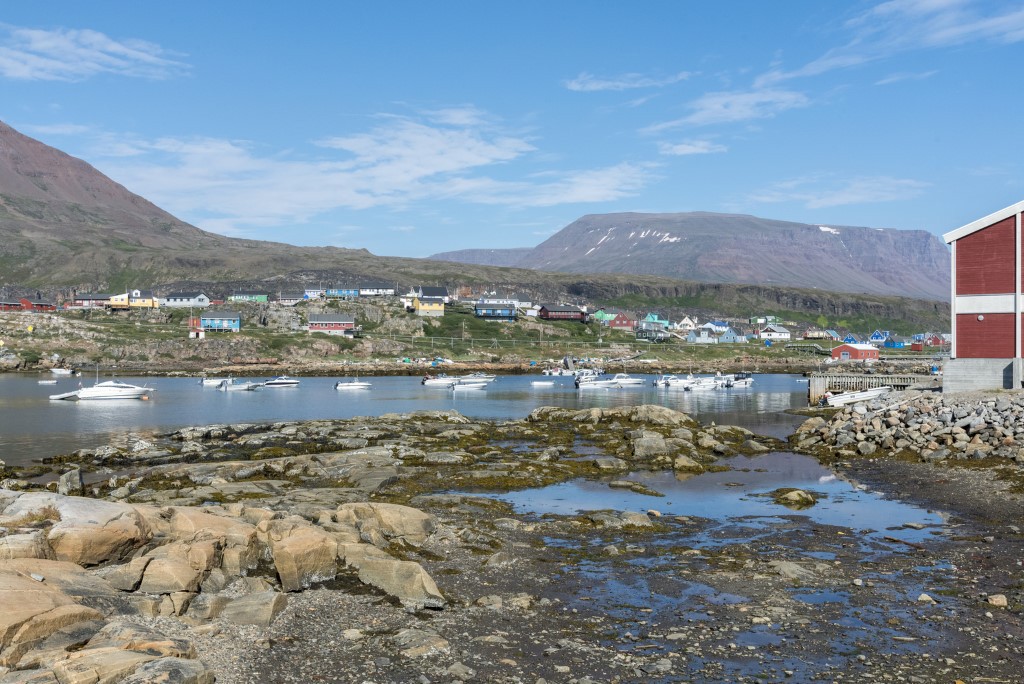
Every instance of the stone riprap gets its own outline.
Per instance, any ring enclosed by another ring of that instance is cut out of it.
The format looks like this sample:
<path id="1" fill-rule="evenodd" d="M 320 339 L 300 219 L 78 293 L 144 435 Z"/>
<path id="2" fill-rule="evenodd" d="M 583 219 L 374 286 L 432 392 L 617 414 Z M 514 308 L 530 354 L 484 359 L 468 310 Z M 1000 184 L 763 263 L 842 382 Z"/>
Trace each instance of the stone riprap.
<path id="1" fill-rule="evenodd" d="M 913 454 L 925 461 L 934 461 L 997 458 L 1024 465 L 1024 395 L 1016 394 L 965 397 L 961 395 L 947 396 L 932 392 L 899 394 L 843 408 L 829 418 L 813 417 L 803 423 L 789 440 L 800 450 L 811 451 L 825 447 L 839 451 L 843 455 L 869 456 L 904 452 Z"/>

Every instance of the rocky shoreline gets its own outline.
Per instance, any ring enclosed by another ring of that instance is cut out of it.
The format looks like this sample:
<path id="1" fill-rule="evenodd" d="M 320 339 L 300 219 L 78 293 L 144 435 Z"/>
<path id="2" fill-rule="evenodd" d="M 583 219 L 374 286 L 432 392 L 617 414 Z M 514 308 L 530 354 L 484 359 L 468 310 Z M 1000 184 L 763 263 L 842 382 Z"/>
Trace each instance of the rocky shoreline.
<path id="1" fill-rule="evenodd" d="M 954 468 L 929 458 L 931 441 L 911 458 L 892 459 L 883 435 L 872 453 L 858 446 L 892 416 L 867 407 L 804 423 L 791 448 L 834 461 L 838 473 L 863 486 L 943 510 L 948 520 L 940 527 L 903 520 L 876 534 L 811 522 L 798 511 L 821 498 L 813 492 L 775 491 L 779 514 L 768 521 L 665 515 L 657 509 L 658 497 L 630 473 L 662 470 L 682 479 L 735 467 L 733 457 L 756 469 L 758 455 L 791 447 L 734 426 L 701 425 L 685 414 L 655 406 L 606 409 L 539 408 L 522 421 L 474 421 L 450 411 L 342 420 L 204 426 L 125 438 L 117 443 L 55 457 L 39 469 L 5 469 L 0 487 L 0 606 L 0 671 L 0 682 L 511 682 L 846 681 L 1016 681 L 1022 652 L 1022 496 L 988 470 Z M 523 515 L 488 494 L 582 480 L 648 494 L 652 507 L 633 511 L 599 510 L 573 515 Z M 923 405 L 908 398 L 902 419 L 915 427 Z M 995 438 L 996 428 L 966 425 L 971 441 Z M 60 471 L 59 481 L 41 485 L 41 469 Z M 832 433 L 864 436 L 853 447 Z M 986 415 L 1005 412 L 997 397 Z M 953 430 L 938 437 L 963 442 Z M 926 415 L 945 416 L 943 405 Z"/>

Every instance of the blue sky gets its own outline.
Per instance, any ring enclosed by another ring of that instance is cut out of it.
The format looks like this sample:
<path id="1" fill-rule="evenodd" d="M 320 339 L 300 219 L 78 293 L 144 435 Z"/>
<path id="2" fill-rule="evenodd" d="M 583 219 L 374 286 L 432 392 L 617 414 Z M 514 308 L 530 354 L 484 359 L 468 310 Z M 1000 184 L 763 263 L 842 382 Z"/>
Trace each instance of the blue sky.
<path id="1" fill-rule="evenodd" d="M 938 235 L 1022 199 L 1024 189 L 1024 103 L 1019 70 L 1024 62 L 1024 4 L 962 0 L 897 0 L 889 2 L 531 2 L 196 2 L 156 3 L 52 0 L 45 3 L 5 3 L 0 12 L 0 118 L 22 132 L 85 160 L 138 194 L 202 229 L 238 237 L 367 249 L 379 255 L 419 256 L 466 247 L 531 247 L 586 213 L 716 211 L 825 224 L 930 230 Z"/>

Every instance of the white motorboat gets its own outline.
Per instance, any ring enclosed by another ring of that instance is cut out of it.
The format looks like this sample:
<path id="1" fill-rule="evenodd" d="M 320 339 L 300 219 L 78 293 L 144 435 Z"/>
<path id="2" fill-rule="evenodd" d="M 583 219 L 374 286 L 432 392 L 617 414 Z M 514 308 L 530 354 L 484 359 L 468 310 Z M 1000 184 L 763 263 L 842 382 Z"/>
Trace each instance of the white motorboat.
<path id="1" fill-rule="evenodd" d="M 699 391 L 715 389 L 720 386 L 719 380 L 712 376 L 699 376 L 693 378 L 691 382 L 685 386 L 685 390 L 692 391 Z"/>
<path id="2" fill-rule="evenodd" d="M 618 373 L 611 379 L 621 387 L 636 386 L 640 386 L 646 384 L 644 379 L 631 376 L 625 373 Z"/>
<path id="3" fill-rule="evenodd" d="M 443 373 L 440 374 L 435 376 L 435 375 L 426 374 L 421 381 L 421 384 L 425 386 L 442 387 L 447 387 L 455 382 L 455 378 L 450 377 Z"/>
<path id="4" fill-rule="evenodd" d="M 532 381 L 530 386 L 539 387 L 549 387 L 555 385 L 555 381 Z"/>
<path id="5" fill-rule="evenodd" d="M 482 390 L 486 388 L 487 384 L 486 382 L 451 382 L 448 387 L 452 390 L 457 391 L 478 390 Z"/>
<path id="6" fill-rule="evenodd" d="M 75 374 L 75 371 L 71 369 L 61 368 L 51 368 L 50 371 L 53 375 L 62 376 L 71 376 Z"/>
<path id="7" fill-rule="evenodd" d="M 298 386 L 300 382 L 298 379 L 284 375 L 275 377 L 263 383 L 262 384 L 266 387 L 294 387 Z"/>
<path id="8" fill-rule="evenodd" d="M 339 381 L 334 384 L 334 389 L 339 391 L 346 390 L 356 390 L 371 389 L 371 383 L 365 381 L 353 380 L 349 380 L 347 381 Z"/>
<path id="9" fill-rule="evenodd" d="M 235 381 L 231 382 L 225 380 L 216 388 L 220 391 L 224 391 L 228 392 L 235 391 L 253 391 L 261 389 L 263 387 L 263 383 L 248 381 L 239 382 Z"/>
<path id="10" fill-rule="evenodd" d="M 744 388 L 752 386 L 753 382 L 754 382 L 751 373 L 736 373 L 731 378 L 726 385 L 727 388 Z"/>
<path id="11" fill-rule="evenodd" d="M 133 385 L 114 380 L 110 380 L 102 382 L 98 382 L 92 386 L 80 388 L 71 392 L 49 396 L 50 400 L 101 400 L 124 399 L 147 399 L 154 390 L 151 388 Z"/>
<path id="12" fill-rule="evenodd" d="M 217 387 L 226 381 L 228 382 L 232 382 L 232 378 L 212 378 L 204 377 L 199 380 L 199 384 L 204 387 Z"/>
<path id="13" fill-rule="evenodd" d="M 459 376 L 455 379 L 461 384 L 466 384 L 464 383 L 474 384 L 482 382 L 487 383 L 494 382 L 497 378 L 497 376 L 493 374 L 488 374 L 481 372 L 476 372 L 463 376 Z"/>
<path id="14" fill-rule="evenodd" d="M 825 397 L 825 403 L 831 407 L 845 406 L 854 403 L 876 399 L 892 391 L 892 387 L 888 386 L 882 386 L 880 387 L 857 391 L 844 392 Z"/>
<path id="15" fill-rule="evenodd" d="M 39 381 L 38 379 L 38 384 L 43 385 L 56 385 L 59 381 L 55 379 L 40 379 Z"/>

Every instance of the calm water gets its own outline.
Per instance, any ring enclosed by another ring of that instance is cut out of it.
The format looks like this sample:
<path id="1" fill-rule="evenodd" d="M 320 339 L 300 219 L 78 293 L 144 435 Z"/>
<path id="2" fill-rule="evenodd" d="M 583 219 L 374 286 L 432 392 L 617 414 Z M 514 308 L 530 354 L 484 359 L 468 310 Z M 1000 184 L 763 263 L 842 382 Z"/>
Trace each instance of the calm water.
<path id="1" fill-rule="evenodd" d="M 574 408 L 605 407 L 654 403 L 691 413 L 700 421 L 742 425 L 763 434 L 785 437 L 801 419 L 781 412 L 789 408 L 806 406 L 807 385 L 796 375 L 758 375 L 752 388 L 694 392 L 652 387 L 653 375 L 646 375 L 647 385 L 637 388 L 577 391 L 569 377 L 503 376 L 483 391 L 458 392 L 421 386 L 419 376 L 366 377 L 373 385 L 369 391 L 334 391 L 335 378 L 303 378 L 296 388 L 267 388 L 254 392 L 222 392 L 200 386 L 195 378 L 118 378 L 127 382 L 156 388 L 151 401 L 49 401 L 48 395 L 72 391 L 80 380 L 90 384 L 93 378 L 61 379 L 57 385 L 38 385 L 41 375 L 0 374 L 0 458 L 11 464 L 25 464 L 40 458 L 104 444 L 114 435 L 135 431 L 170 430 L 191 425 L 338 418 L 429 410 L 454 409 L 470 417 L 486 419 L 521 419 L 539 405 Z M 533 386 L 532 381 L 555 381 L 553 386 Z"/>

